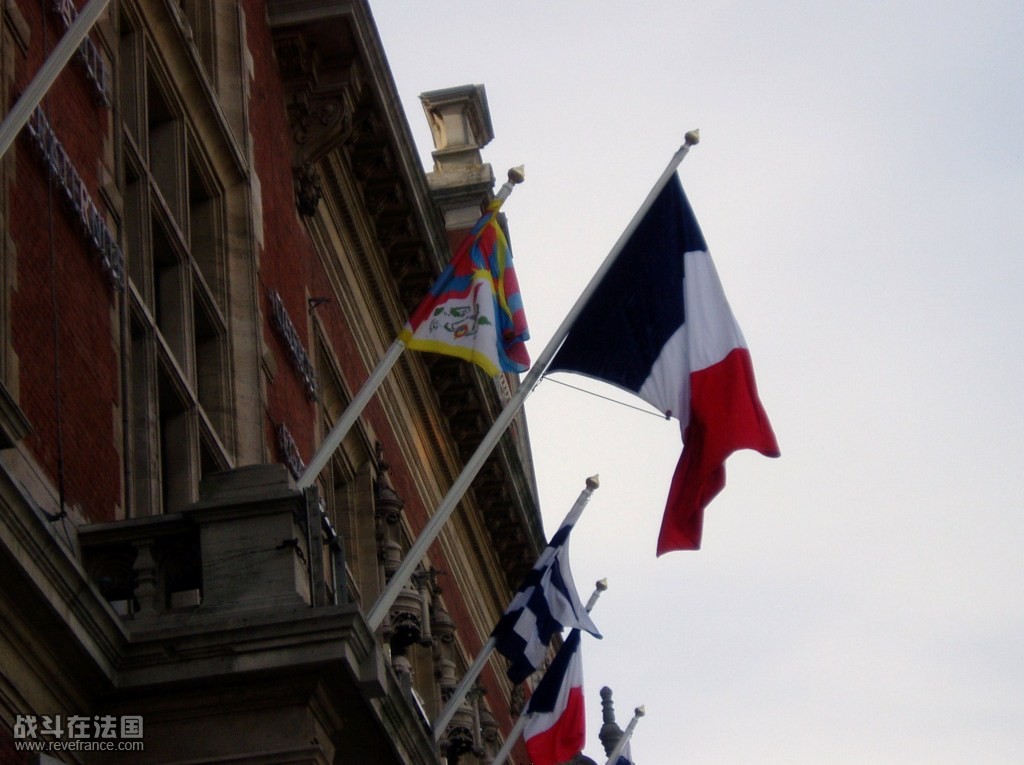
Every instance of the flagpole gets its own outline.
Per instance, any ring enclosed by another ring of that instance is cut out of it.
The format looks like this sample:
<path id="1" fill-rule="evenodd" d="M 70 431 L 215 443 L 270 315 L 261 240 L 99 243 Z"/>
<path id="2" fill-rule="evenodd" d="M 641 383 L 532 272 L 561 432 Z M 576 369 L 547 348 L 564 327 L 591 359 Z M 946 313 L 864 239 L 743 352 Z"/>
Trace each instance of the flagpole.
<path id="1" fill-rule="evenodd" d="M 510 754 L 511 750 L 522 734 L 528 718 L 525 712 L 520 715 L 503 744 L 501 748 L 492 761 L 492 765 L 502 765 Z M 589 613 L 602 593 L 607 590 L 607 579 L 597 581 L 595 590 L 586 604 L 586 609 Z"/>
<path id="2" fill-rule="evenodd" d="M 110 0 L 91 0 L 77 16 L 42 67 L 14 105 L 0 126 L 0 158 L 4 155 L 67 63 L 81 44 L 108 4 Z"/>
<path id="3" fill-rule="evenodd" d="M 297 484 L 297 488 L 304 489 L 309 487 L 331 459 L 334 453 L 406 348 L 405 344 L 401 339 L 396 339 L 332 428 L 305 469 Z M 514 187 L 525 180 L 524 166 L 518 166 L 508 170 L 508 179 L 495 196 L 503 202 L 510 196 Z"/>
<path id="4" fill-rule="evenodd" d="M 400 339 L 396 339 L 332 428 L 305 469 L 297 484 L 297 488 L 303 490 L 309 487 L 328 463 L 346 435 L 376 392 L 407 346 Z"/>
<path id="5" fill-rule="evenodd" d="M 615 765 L 618 759 L 629 740 L 640 718 L 645 715 L 645 706 L 640 706 L 635 709 L 635 713 L 619 740 L 616 744 L 608 758 L 606 765 Z"/>
<path id="6" fill-rule="evenodd" d="M 521 736 L 525 727 L 527 720 L 527 716 L 523 713 L 517 720 L 496 756 L 492 761 L 493 765 L 502 765 L 508 757 L 512 749 Z"/>
<path id="7" fill-rule="evenodd" d="M 448 519 L 532 390 L 538 383 L 560 347 L 573 323 L 651 206 L 666 182 L 676 170 L 692 146 L 699 142 L 699 131 L 694 130 L 685 134 L 685 141 L 675 154 L 625 231 L 608 254 L 518 388 L 508 401 L 444 498 L 421 532 L 367 616 L 367 621 L 372 631 L 378 628 L 403 587 Z"/>
<path id="8" fill-rule="evenodd" d="M 440 739 L 455 713 L 467 694 L 472 684 L 477 678 L 494 649 L 496 644 L 496 639 L 492 636 L 487 641 L 457 687 L 432 725 L 435 741 Z M 595 583 L 596 588 L 586 606 L 588 613 L 602 592 L 608 587 L 606 578 Z"/>

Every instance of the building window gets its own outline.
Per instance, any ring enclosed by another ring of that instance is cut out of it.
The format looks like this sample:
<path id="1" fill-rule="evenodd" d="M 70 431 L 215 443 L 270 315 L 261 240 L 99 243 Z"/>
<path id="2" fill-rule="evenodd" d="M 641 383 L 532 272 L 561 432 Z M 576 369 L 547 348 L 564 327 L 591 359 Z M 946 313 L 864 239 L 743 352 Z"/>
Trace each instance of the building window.
<path id="1" fill-rule="evenodd" d="M 127 263 L 130 329 L 126 351 L 130 424 L 128 464 L 130 502 L 134 516 L 176 511 L 198 498 L 198 482 L 208 472 L 229 468 L 231 460 L 222 440 L 230 429 L 229 357 L 224 269 L 226 233 L 224 195 L 172 89 L 160 76 L 159 55 L 127 13 L 121 13 L 118 76 L 120 158 L 124 181 L 124 246 Z"/>
<path id="2" fill-rule="evenodd" d="M 358 453 L 358 435 L 352 431 L 316 479 L 324 503 L 324 508 L 343 548 L 346 582 L 332 582 L 336 593 L 341 585 L 348 599 L 361 603 L 362 591 L 358 571 L 368 553 L 376 562 L 372 496 L 370 491 L 360 492 L 359 487 L 368 483 L 360 479 L 349 452 L 354 450 Z M 348 400 L 343 394 L 337 365 L 317 323 L 314 334 L 317 377 L 321 382 L 318 409 L 322 441 L 344 410 Z"/>
<path id="3" fill-rule="evenodd" d="M 178 0 L 179 19 L 186 37 L 194 47 L 207 74 L 212 80 L 216 73 L 215 61 L 214 28 L 214 15 L 216 11 L 216 4 L 205 0 Z"/>

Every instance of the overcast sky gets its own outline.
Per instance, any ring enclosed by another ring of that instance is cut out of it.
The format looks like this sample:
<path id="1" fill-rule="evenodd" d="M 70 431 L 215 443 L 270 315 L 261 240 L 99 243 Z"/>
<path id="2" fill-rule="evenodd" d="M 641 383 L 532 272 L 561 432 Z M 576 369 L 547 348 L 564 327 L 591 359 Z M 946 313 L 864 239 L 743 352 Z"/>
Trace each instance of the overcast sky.
<path id="1" fill-rule="evenodd" d="M 572 566 L 584 599 L 601 576 L 611 584 L 593 613 L 606 638 L 582 643 L 588 710 L 588 755 L 601 762 L 599 688 L 611 685 L 621 726 L 641 703 L 648 709 L 632 740 L 637 764 L 1019 765 L 1024 759 L 1024 489 L 1024 158 L 1024 2 L 782 2 L 607 0 L 487 3 L 376 0 L 373 11 L 426 170 L 432 142 L 418 98 L 421 92 L 473 83 L 485 85 L 496 137 L 483 154 L 501 180 L 512 165 L 526 164 L 527 179 L 505 205 L 536 358 L 690 129 L 700 127 L 702 139 L 679 171 L 752 354 L 760 393 L 784 455 L 775 461 L 747 451 L 728 460 L 728 485 L 707 511 L 703 550 L 654 556 L 663 503 L 680 448 L 678 425 L 544 380 L 526 405 L 546 530 L 555 530 L 591 473 L 602 479 L 572 538 Z M 554 378 L 642 405 L 615 390 L 561 373 Z"/>

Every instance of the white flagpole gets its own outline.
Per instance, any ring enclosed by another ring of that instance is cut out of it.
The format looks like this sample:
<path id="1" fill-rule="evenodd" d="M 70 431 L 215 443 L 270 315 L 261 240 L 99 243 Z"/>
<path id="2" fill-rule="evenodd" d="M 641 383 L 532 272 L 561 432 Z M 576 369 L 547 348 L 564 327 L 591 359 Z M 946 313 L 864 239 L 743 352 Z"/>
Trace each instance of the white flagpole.
<path id="1" fill-rule="evenodd" d="M 524 709 L 524 713 L 520 715 L 503 744 L 501 748 L 492 761 L 492 765 L 502 765 L 510 754 L 511 750 L 521 735 L 528 719 Z M 600 596 L 607 588 L 607 579 L 601 579 L 596 584 L 596 588 L 586 606 L 588 612 L 593 608 Z"/>
<path id="2" fill-rule="evenodd" d="M 472 684 L 478 676 L 495 647 L 496 641 L 494 637 L 490 637 L 478 654 L 474 662 L 467 670 L 459 685 L 455 690 L 432 725 L 435 741 L 440 739 L 455 713 L 467 694 Z M 586 609 L 589 612 L 601 592 L 607 589 L 607 580 L 603 579 L 596 583 L 595 590 L 587 604 Z M 584 499 L 582 493 L 580 499 Z"/>
<path id="3" fill-rule="evenodd" d="M 527 719 L 526 715 L 522 714 L 516 721 L 508 736 L 503 743 L 502 747 L 492 761 L 493 765 L 502 765 L 508 757 L 512 749 L 523 733 Z"/>
<path id="4" fill-rule="evenodd" d="M 699 131 L 691 131 L 685 134 L 685 143 L 676 152 L 640 208 L 581 294 L 537 360 L 498 416 L 431 518 L 419 535 L 385 589 L 366 616 L 371 630 L 377 629 L 417 565 L 421 560 L 507 428 L 552 361 L 573 323 L 657 197 L 666 182 L 676 170 L 692 146 L 699 142 Z"/>
<path id="5" fill-rule="evenodd" d="M 67 63 L 77 50 L 108 4 L 110 0 L 91 0 L 78 15 L 54 50 L 15 104 L 0 126 L 0 158 L 4 155 Z"/>
<path id="6" fill-rule="evenodd" d="M 311 485 L 330 460 L 340 444 L 406 348 L 405 343 L 396 339 L 332 428 L 305 469 L 297 484 L 298 489 L 304 490 Z"/>
<path id="7" fill-rule="evenodd" d="M 340 444 L 406 348 L 405 344 L 400 339 L 396 339 L 323 441 L 297 483 L 297 488 L 304 489 L 310 486 L 329 461 Z M 509 197 L 515 185 L 522 183 L 525 178 L 523 165 L 508 170 L 508 179 L 495 196 L 503 202 Z"/>
<path id="8" fill-rule="evenodd" d="M 625 747 L 631 737 L 639 719 L 645 715 L 645 706 L 640 706 L 635 709 L 635 713 L 633 717 L 609 756 L 606 765 L 615 765 L 622 751 Z"/>

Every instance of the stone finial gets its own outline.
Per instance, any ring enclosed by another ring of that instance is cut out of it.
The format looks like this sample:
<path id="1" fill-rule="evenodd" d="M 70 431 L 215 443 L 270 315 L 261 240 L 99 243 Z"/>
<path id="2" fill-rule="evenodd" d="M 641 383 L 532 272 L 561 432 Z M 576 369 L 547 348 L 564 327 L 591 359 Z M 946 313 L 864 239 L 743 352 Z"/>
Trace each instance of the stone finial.
<path id="1" fill-rule="evenodd" d="M 477 159 L 473 164 L 479 164 L 479 150 L 494 138 L 484 85 L 465 85 L 422 93 L 420 98 L 431 129 L 435 147 L 435 160 L 446 153 L 461 152 L 475 153 Z"/>
<path id="2" fill-rule="evenodd" d="M 616 745 L 623 735 L 623 729 L 616 723 L 611 689 L 605 685 L 600 691 L 602 702 L 602 717 L 603 723 L 599 733 L 599 738 L 605 751 L 606 755 L 610 756 Z"/>
<path id="3" fill-rule="evenodd" d="M 446 89 L 424 92 L 420 97 L 431 131 L 435 147 L 432 153 L 434 167 L 427 177 L 432 196 L 443 213 L 447 229 L 456 231 L 472 227 L 485 204 L 492 198 L 495 179 L 491 166 L 483 162 L 481 150 L 494 136 L 484 85 L 465 85 Z"/>

